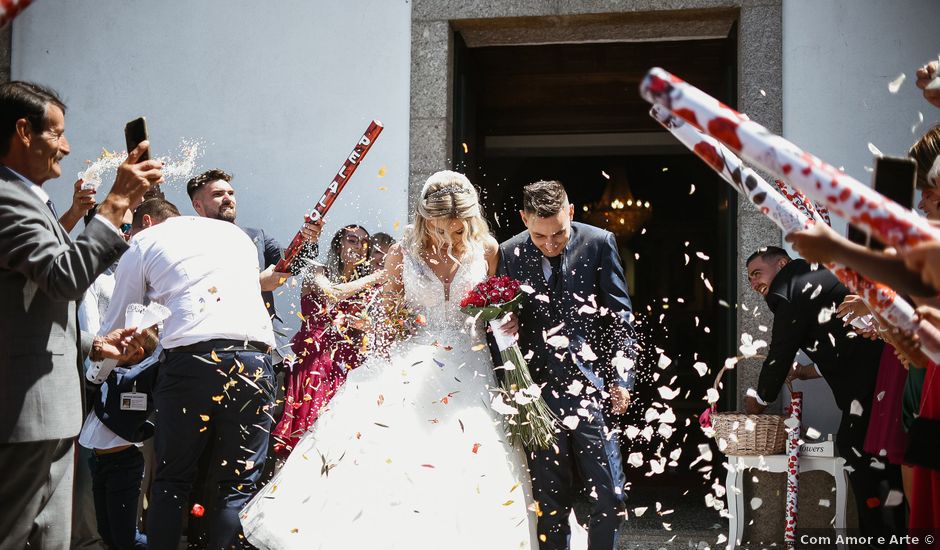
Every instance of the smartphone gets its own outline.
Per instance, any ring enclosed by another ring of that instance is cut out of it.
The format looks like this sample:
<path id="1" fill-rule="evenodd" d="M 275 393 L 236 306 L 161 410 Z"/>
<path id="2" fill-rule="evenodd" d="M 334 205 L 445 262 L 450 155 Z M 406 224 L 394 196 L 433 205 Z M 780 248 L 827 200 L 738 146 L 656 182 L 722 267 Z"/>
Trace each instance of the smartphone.
<path id="1" fill-rule="evenodd" d="M 127 151 L 130 152 L 135 148 L 143 141 L 148 140 L 148 133 L 147 129 L 146 118 L 142 116 L 129 122 L 125 126 L 125 136 Z M 144 194 L 144 200 L 155 198 L 166 198 L 160 186 L 153 186 Z M 150 160 L 150 147 L 139 157 L 139 161 L 143 161 Z"/>
<path id="2" fill-rule="evenodd" d="M 142 142 L 148 139 L 148 135 L 146 122 L 146 118 L 142 116 L 129 122 L 125 126 L 125 135 L 126 145 L 128 153 L 134 149 Z M 150 159 L 150 152 L 148 148 L 142 155 L 139 160 L 145 161 Z"/>
<path id="3" fill-rule="evenodd" d="M 916 178 L 916 163 L 913 159 L 906 157 L 899 157 L 883 156 L 876 159 L 874 174 L 874 189 L 878 192 L 907 209 L 912 210 Z M 871 239 L 870 248 L 880 250 L 884 249 L 884 245 L 875 239 Z"/>
<path id="4" fill-rule="evenodd" d="M 847 236 L 848 240 L 856 244 L 863 246 L 868 247 L 869 243 L 869 236 L 867 232 L 856 227 L 852 225 L 848 225 L 848 231 Z"/>

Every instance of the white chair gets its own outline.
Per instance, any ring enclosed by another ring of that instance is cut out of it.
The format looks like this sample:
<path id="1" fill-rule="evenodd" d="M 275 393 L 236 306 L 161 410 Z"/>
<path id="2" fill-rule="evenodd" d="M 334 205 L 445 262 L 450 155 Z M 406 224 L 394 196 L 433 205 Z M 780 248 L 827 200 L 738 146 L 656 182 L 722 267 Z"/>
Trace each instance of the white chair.
<path id="1" fill-rule="evenodd" d="M 726 480 L 725 484 L 727 501 L 730 515 L 729 520 L 728 548 L 734 548 L 738 545 L 744 529 L 744 516 L 746 511 L 743 492 L 743 482 L 746 471 L 753 468 L 762 471 L 783 473 L 787 471 L 787 455 L 752 456 L 728 456 Z M 800 473 L 818 470 L 827 471 L 835 479 L 836 503 L 834 526 L 837 532 L 844 532 L 846 521 L 846 508 L 848 475 L 844 468 L 845 460 L 840 457 L 811 457 L 801 456 L 799 461 Z M 785 520 L 780 518 L 781 524 Z"/>

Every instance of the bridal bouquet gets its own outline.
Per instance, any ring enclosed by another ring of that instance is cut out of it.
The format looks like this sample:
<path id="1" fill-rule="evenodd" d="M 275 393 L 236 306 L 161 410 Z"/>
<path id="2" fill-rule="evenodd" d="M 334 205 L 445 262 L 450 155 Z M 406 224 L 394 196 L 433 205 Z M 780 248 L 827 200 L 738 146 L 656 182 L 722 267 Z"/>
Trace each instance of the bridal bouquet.
<path id="1" fill-rule="evenodd" d="M 555 433 L 556 419 L 541 396 L 541 388 L 533 381 L 526 362 L 518 345 L 511 336 L 504 334 L 501 329 L 503 315 L 516 310 L 521 303 L 524 295 L 520 289 L 522 283 L 509 277 L 494 276 L 483 281 L 470 290 L 460 303 L 461 311 L 468 315 L 484 320 L 490 324 L 499 349 L 505 371 L 501 388 L 493 401 L 493 409 L 508 417 L 509 435 L 511 444 L 519 444 L 528 449 L 547 449 L 555 443 Z"/>

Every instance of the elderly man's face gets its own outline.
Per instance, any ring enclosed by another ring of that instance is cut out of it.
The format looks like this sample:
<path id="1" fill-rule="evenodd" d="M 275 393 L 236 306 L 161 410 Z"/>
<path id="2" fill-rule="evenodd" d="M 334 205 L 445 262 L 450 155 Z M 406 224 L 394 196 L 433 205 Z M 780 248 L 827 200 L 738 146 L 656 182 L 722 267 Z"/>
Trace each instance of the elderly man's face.
<path id="1" fill-rule="evenodd" d="M 195 193 L 192 202 L 194 208 L 200 216 L 224 221 L 235 222 L 236 216 L 236 206 L 235 191 L 228 182 L 220 179 L 207 183 Z"/>
<path id="2" fill-rule="evenodd" d="M 30 128 L 27 150 L 28 155 L 27 164 L 28 173 L 22 174 L 35 183 L 40 184 L 48 180 L 56 178 L 61 175 L 60 161 L 70 153 L 69 143 L 64 134 L 65 130 L 64 112 L 57 106 L 52 104 L 47 104 L 43 128 Z"/>

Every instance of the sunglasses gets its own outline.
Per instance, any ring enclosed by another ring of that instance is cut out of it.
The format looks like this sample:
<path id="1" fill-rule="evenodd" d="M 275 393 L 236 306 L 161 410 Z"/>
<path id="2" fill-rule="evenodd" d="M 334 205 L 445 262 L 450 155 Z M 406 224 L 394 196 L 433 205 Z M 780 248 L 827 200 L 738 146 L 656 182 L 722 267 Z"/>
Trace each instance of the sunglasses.
<path id="1" fill-rule="evenodd" d="M 131 231 L 132 227 L 132 223 L 125 223 L 121 224 L 120 229 L 122 233 L 127 234 Z"/>

